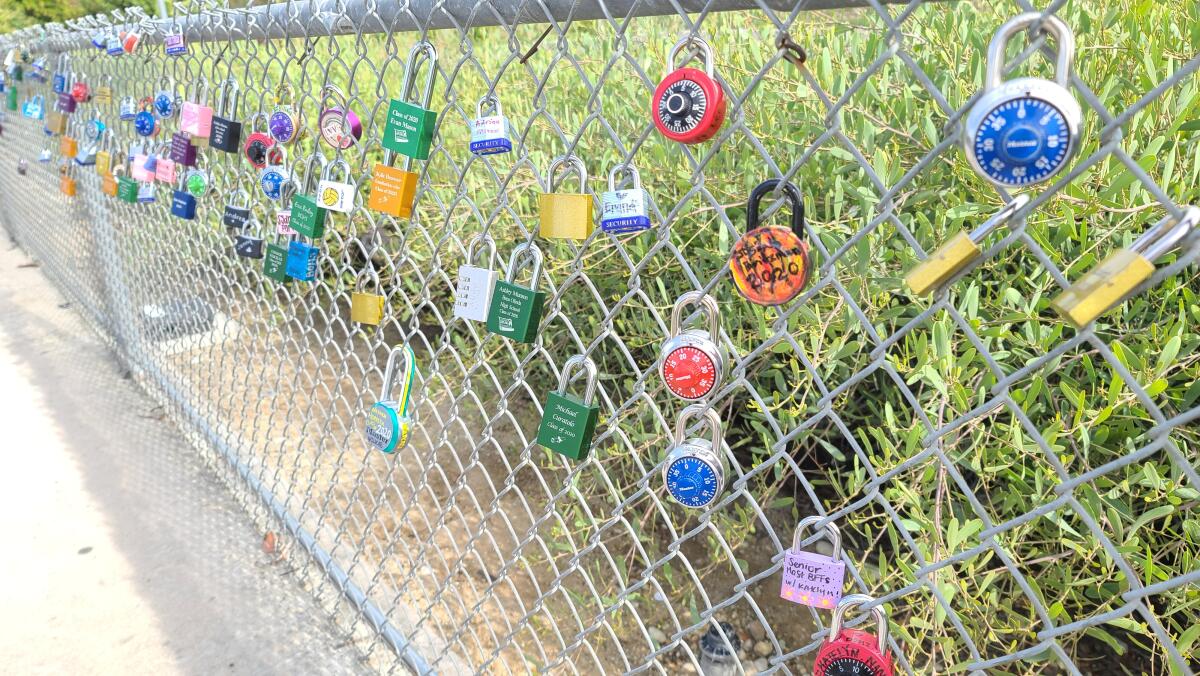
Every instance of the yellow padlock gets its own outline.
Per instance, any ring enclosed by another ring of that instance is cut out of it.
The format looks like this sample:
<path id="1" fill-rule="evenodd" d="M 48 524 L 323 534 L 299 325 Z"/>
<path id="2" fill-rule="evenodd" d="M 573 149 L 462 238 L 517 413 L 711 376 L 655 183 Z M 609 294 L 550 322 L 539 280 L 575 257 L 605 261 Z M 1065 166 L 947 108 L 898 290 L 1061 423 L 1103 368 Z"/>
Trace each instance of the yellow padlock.
<path id="1" fill-rule="evenodd" d="M 77 185 L 75 180 L 71 175 L 71 167 L 70 163 L 65 163 L 60 170 L 60 192 L 69 197 L 75 197 L 77 192 Z"/>
<path id="2" fill-rule="evenodd" d="M 63 134 L 66 130 L 68 121 L 68 117 L 64 114 L 57 110 L 53 110 L 46 113 L 46 129 L 53 134 Z"/>
<path id="3" fill-rule="evenodd" d="M 351 295 L 351 318 L 353 322 L 371 325 L 378 325 L 382 322 L 385 306 L 385 298 L 381 295 L 367 292 L 361 288 L 361 284 L 367 279 L 364 273 L 370 272 L 370 276 L 374 281 L 376 290 L 380 290 L 380 282 L 377 272 L 372 268 L 367 268 L 360 272 L 356 280 L 355 287 Z"/>
<path id="4" fill-rule="evenodd" d="M 410 218 L 413 209 L 418 178 L 418 174 L 408 170 L 412 162 L 411 158 L 406 159 L 404 169 L 391 167 L 395 155 L 393 151 L 385 150 L 383 162 L 376 164 L 373 171 L 372 185 L 367 204 L 367 208 L 401 218 Z"/>
<path id="5" fill-rule="evenodd" d="M 1016 211 L 1025 205 L 1030 199 L 1025 195 L 1018 195 L 998 212 L 970 233 L 962 231 L 954 236 L 915 266 L 905 276 L 905 281 L 914 294 L 925 295 L 933 293 L 980 256 L 982 252 L 979 244 L 989 234 L 1008 222 Z"/>
<path id="6" fill-rule="evenodd" d="M 592 195 L 587 194 L 587 173 L 584 163 L 573 154 L 556 158 L 550 164 L 547 175 L 547 192 L 540 195 L 539 199 L 540 215 L 539 233 L 541 237 L 550 238 L 584 240 L 590 236 L 594 228 Z M 565 164 L 573 167 L 580 177 L 580 193 L 555 193 L 555 174 L 557 169 Z"/>
<path id="7" fill-rule="evenodd" d="M 1051 302 L 1051 306 L 1064 318 L 1078 328 L 1082 328 L 1113 307 L 1154 273 L 1156 260 L 1174 248 L 1200 222 L 1200 209 L 1188 206 L 1181 218 L 1165 217 L 1140 236 L 1129 248 L 1119 249 L 1086 273 Z"/>

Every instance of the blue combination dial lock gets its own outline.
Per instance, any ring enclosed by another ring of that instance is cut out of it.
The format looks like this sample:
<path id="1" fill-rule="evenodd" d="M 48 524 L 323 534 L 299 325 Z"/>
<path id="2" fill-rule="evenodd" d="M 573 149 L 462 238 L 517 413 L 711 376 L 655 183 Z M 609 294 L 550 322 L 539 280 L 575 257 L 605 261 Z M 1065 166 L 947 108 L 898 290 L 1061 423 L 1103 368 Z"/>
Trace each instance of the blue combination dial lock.
<path id="1" fill-rule="evenodd" d="M 1020 187 L 1045 181 L 1063 169 L 1077 149 L 1082 113 L 1080 106 L 1066 87 L 1074 51 L 1074 40 L 1070 29 L 1056 16 L 1030 12 L 1013 18 L 998 29 L 989 46 L 984 91 L 967 116 L 964 149 L 974 169 L 981 175 L 999 186 Z M 1017 32 L 1039 23 L 1056 39 L 1058 47 L 1054 81 L 1030 77 L 1001 81 L 1006 45 Z"/>
<path id="2" fill-rule="evenodd" d="M 673 444 L 668 453 L 663 469 L 663 478 L 667 491 L 676 502 L 689 509 L 701 509 L 712 506 L 724 491 L 727 473 L 727 462 L 721 451 L 723 436 L 721 422 L 715 411 L 700 404 L 687 407 L 681 412 L 678 420 Z M 712 435 L 710 439 L 697 438 L 683 439 L 690 419 L 705 416 Z"/>

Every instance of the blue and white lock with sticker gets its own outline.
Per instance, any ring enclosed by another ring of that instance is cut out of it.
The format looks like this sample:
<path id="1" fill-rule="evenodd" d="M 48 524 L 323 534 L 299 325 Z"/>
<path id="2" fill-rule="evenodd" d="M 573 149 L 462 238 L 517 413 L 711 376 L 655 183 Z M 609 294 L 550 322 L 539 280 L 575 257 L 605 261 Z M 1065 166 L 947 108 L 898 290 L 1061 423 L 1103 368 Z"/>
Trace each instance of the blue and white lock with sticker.
<path id="1" fill-rule="evenodd" d="M 479 155 L 487 155 L 511 152 L 512 148 L 511 133 L 511 126 L 508 119 L 504 116 L 499 99 L 493 94 L 488 94 L 477 103 L 477 117 L 473 120 L 471 128 L 470 152 Z M 484 115 L 485 109 L 490 110 L 491 114 Z"/>
<path id="2" fill-rule="evenodd" d="M 1038 12 L 1026 12 L 1008 21 L 998 29 L 989 46 L 983 94 L 971 108 L 965 121 L 964 149 L 972 166 L 981 176 L 1002 187 L 1021 187 L 1045 181 L 1062 170 L 1077 150 L 1082 114 L 1080 105 L 1067 88 L 1074 51 L 1073 33 L 1060 18 Z M 1005 46 L 1018 31 L 1040 24 L 1041 29 L 1055 37 L 1057 49 L 1054 81 L 1031 77 L 1001 81 L 1001 71 L 1005 62 Z"/>
<path id="3" fill-rule="evenodd" d="M 713 505 L 724 491 L 728 472 L 727 462 L 722 452 L 723 434 L 721 421 L 716 412 L 704 404 L 696 404 L 683 409 L 678 420 L 672 446 L 668 451 L 662 472 L 663 481 L 669 495 L 682 506 L 691 509 L 703 509 Z M 711 433 L 710 439 L 696 437 L 684 439 L 689 421 L 696 417 L 704 417 Z"/>
<path id="4" fill-rule="evenodd" d="M 405 447 L 409 440 L 414 420 L 408 415 L 413 386 L 416 378 L 415 356 L 411 347 L 407 345 L 394 347 L 389 354 L 379 401 L 373 405 L 367 415 L 364 434 L 368 442 L 381 452 L 390 454 Z M 398 383 L 399 393 L 394 395 L 397 357 L 403 354 L 403 365 L 400 370 L 402 380 Z"/>
<path id="5" fill-rule="evenodd" d="M 649 197 L 641 185 L 639 171 L 631 164 L 618 164 L 609 172 L 608 190 L 601 195 L 601 228 L 606 232 L 617 234 L 642 231 L 652 227 L 649 215 Z M 632 179 L 632 188 L 624 190 L 617 190 L 617 177 L 622 172 Z"/>

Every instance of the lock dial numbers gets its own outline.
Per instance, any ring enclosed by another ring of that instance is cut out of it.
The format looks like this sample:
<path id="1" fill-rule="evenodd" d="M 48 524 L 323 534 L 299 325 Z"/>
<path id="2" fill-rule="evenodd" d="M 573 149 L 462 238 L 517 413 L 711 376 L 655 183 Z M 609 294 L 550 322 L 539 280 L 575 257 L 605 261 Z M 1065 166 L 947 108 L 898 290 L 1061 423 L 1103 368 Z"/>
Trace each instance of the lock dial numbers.
<path id="1" fill-rule="evenodd" d="M 655 125 L 663 135 L 672 140 L 684 143 L 698 143 L 712 138 L 724 122 L 727 104 L 723 91 L 717 83 L 703 71 L 691 68 L 681 68 L 670 73 L 657 87 L 652 102 L 652 114 Z"/>
<path id="2" fill-rule="evenodd" d="M 718 468 L 696 456 L 685 456 L 675 460 L 668 465 L 665 474 L 667 492 L 681 505 L 693 509 L 706 507 L 716 500 L 723 487 Z"/>
<path id="3" fill-rule="evenodd" d="M 883 676 L 881 673 L 869 665 L 857 659 L 849 657 L 843 657 L 834 659 L 825 665 L 823 670 L 817 672 L 819 676 Z"/>
<path id="4" fill-rule="evenodd" d="M 658 118 L 662 125 L 675 134 L 682 134 L 694 130 L 701 121 L 708 106 L 707 98 L 702 88 L 694 80 L 680 80 L 669 86 L 659 100 L 658 109 Z"/>
<path id="5" fill-rule="evenodd" d="M 1019 186 L 1041 182 L 1058 172 L 1065 164 L 1072 144 L 1071 131 L 1063 112 L 1044 99 L 1027 96 L 1003 102 L 989 111 L 983 118 L 972 140 L 976 163 L 990 179 L 1002 185 Z"/>
<path id="6" fill-rule="evenodd" d="M 711 393 L 716 384 L 717 366 L 708 354 L 696 347 L 684 346 L 669 353 L 663 361 L 662 372 L 664 381 L 670 391 L 678 397 L 689 400 L 701 399 Z"/>

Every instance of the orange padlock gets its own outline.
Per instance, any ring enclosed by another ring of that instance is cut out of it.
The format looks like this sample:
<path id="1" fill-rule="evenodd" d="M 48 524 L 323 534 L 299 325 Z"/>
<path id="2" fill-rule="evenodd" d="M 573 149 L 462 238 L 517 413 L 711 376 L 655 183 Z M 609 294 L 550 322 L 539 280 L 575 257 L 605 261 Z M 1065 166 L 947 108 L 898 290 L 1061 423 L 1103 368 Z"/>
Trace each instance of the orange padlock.
<path id="1" fill-rule="evenodd" d="M 413 207 L 418 178 L 418 174 L 407 170 L 412 161 L 410 157 L 406 161 L 404 170 L 390 166 L 396 154 L 389 150 L 384 153 L 384 162 L 375 164 L 371 191 L 367 203 L 367 208 L 397 217 L 406 218 L 411 215 Z"/>
<path id="2" fill-rule="evenodd" d="M 77 185 L 75 179 L 70 174 L 70 163 L 63 165 L 61 170 L 60 181 L 60 192 L 69 197 L 76 197 Z"/>
<path id="3" fill-rule="evenodd" d="M 111 197 L 115 197 L 117 193 L 117 181 L 115 176 L 111 173 L 104 173 L 101 177 L 101 190 L 103 194 Z"/>

